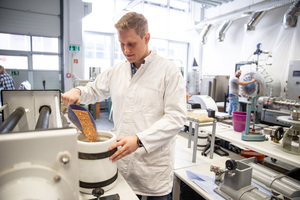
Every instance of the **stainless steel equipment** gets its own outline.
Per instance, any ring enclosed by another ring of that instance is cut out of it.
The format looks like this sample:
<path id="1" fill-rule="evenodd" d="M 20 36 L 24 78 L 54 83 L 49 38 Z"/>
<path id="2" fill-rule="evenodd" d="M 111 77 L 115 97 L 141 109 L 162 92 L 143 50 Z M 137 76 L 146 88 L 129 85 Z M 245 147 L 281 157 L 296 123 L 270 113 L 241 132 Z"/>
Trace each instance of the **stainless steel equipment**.
<path id="1" fill-rule="evenodd" d="M 62 128 L 62 120 L 60 108 L 61 105 L 60 100 L 60 90 L 1 90 L 2 108 L 1 106 L 2 114 L 2 119 L 3 123 L 0 129 L 5 130 L 0 133 L 11 132 L 31 130 L 39 129 L 58 128 Z M 19 115 L 15 112 L 18 111 Z"/>
<path id="2" fill-rule="evenodd" d="M 288 77 L 287 84 L 287 94 L 286 98 L 290 99 L 295 100 L 298 102 L 300 102 L 300 60 L 292 60 L 294 61 L 290 61 Z"/>
<path id="3" fill-rule="evenodd" d="M 280 80 L 276 75 L 272 73 L 270 69 L 265 68 L 264 66 L 260 66 L 259 68 L 255 67 L 257 66 L 253 64 L 251 65 L 244 65 L 239 68 L 243 71 L 240 77 L 240 80 L 244 81 L 248 81 L 254 78 L 256 79 L 255 86 L 256 87 L 249 88 L 251 84 L 247 85 L 240 86 L 240 92 L 242 96 L 247 97 L 252 97 L 253 95 L 264 96 L 280 96 L 281 88 L 281 84 Z"/>
<path id="4" fill-rule="evenodd" d="M 246 159 L 240 161 L 250 166 L 253 168 L 252 179 L 255 182 L 263 187 L 267 189 L 271 189 L 273 192 L 273 194 L 279 193 L 279 194 L 283 195 L 283 199 L 287 199 L 296 200 L 300 199 L 300 182 L 281 173 L 275 171 L 262 165 L 258 164 L 256 164 L 256 158 L 255 159 L 254 157 Z"/>
<path id="5" fill-rule="evenodd" d="M 1 161 L 0 168 L 0 199 L 42 199 L 46 200 L 59 199 L 70 199 L 79 200 L 79 194 L 78 173 L 77 130 L 73 128 L 67 128 L 65 129 L 55 129 L 19 132 L 15 133 L 8 133 L 0 134 L 0 157 Z"/>
<path id="6" fill-rule="evenodd" d="M 262 165 L 256 163 L 256 157 L 245 159 L 239 161 L 231 160 L 227 160 L 225 164 L 227 169 L 223 170 L 215 166 L 211 166 L 211 170 L 216 174 L 215 183 L 219 185 L 214 191 L 219 194 L 226 199 L 235 200 L 270 199 L 288 199 L 295 200 L 300 199 L 300 182 L 293 179 L 284 175 L 267 168 Z M 259 187 L 266 189 L 264 193 Z M 258 185 L 254 186 L 252 182 L 254 182 Z M 265 193 L 267 189 L 270 192 Z M 223 174 L 223 177 L 220 175 Z"/>
<path id="7" fill-rule="evenodd" d="M 200 82 L 199 84 L 200 78 L 199 79 L 200 74 L 199 71 L 195 69 L 192 70 L 192 71 L 188 73 L 188 78 L 187 89 L 189 94 L 199 94 L 200 90 Z"/>
<path id="8" fill-rule="evenodd" d="M 261 191 L 256 187 L 251 185 L 252 175 L 253 168 L 242 161 L 228 160 L 225 162 L 226 168 L 223 172 L 224 176 L 224 179 L 214 191 L 219 194 L 223 197 L 228 200 L 242 200 L 260 199 L 271 200 L 272 196 L 266 194 Z M 218 173 L 216 180 L 221 181 Z"/>
<path id="9" fill-rule="evenodd" d="M 101 67 L 89 67 L 89 77 L 91 81 L 94 81 L 96 78 L 101 72 Z"/>
<path id="10" fill-rule="evenodd" d="M 247 62 L 243 62 L 237 65 L 242 72 L 241 77 L 240 75 L 240 80 L 244 81 L 248 81 L 255 77 L 256 81 L 254 84 L 244 85 L 243 85 L 239 88 L 241 88 L 240 92 L 242 96 L 247 97 L 251 97 L 255 95 L 262 96 L 280 96 L 281 88 L 281 84 L 280 80 L 276 75 L 272 73 L 271 69 L 267 69 L 266 65 L 262 65 L 258 62 L 260 62 L 259 56 L 262 54 L 268 54 L 267 58 L 271 57 L 270 53 L 265 51 L 261 50 L 261 43 L 257 43 L 257 48 L 253 54 L 257 56 L 256 61 Z"/>
<path id="11" fill-rule="evenodd" d="M 280 121 L 291 125 L 289 129 L 284 133 L 282 140 L 282 150 L 289 152 L 289 153 L 300 154 L 299 135 L 300 137 L 300 120 L 295 120 L 290 116 L 279 116 L 277 119 Z"/>
<path id="12" fill-rule="evenodd" d="M 289 116 L 292 110 L 299 110 L 300 108 L 300 102 L 296 102 L 295 100 L 285 99 L 278 97 L 277 97 L 262 96 L 258 98 L 257 105 L 257 119 L 262 123 L 274 124 L 283 126 L 287 126 L 287 124 L 281 121 L 277 121 L 277 117 L 282 116 Z"/>
<path id="13" fill-rule="evenodd" d="M 225 100 L 225 93 L 229 92 L 228 91 L 229 80 L 230 76 L 224 75 L 203 75 L 203 77 L 201 83 L 201 90 L 200 94 L 203 95 L 207 95 L 211 97 L 217 102 L 224 102 Z"/>

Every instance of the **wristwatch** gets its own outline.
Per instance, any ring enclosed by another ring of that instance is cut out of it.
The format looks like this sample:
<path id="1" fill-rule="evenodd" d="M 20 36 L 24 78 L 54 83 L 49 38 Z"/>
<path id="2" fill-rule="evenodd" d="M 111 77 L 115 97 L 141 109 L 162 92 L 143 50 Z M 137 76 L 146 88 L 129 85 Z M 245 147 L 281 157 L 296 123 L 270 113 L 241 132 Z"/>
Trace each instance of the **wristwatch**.
<path id="1" fill-rule="evenodd" d="M 138 139 L 137 140 L 137 144 L 140 146 L 138 147 L 143 147 L 143 145 L 140 139 L 137 137 Z"/>

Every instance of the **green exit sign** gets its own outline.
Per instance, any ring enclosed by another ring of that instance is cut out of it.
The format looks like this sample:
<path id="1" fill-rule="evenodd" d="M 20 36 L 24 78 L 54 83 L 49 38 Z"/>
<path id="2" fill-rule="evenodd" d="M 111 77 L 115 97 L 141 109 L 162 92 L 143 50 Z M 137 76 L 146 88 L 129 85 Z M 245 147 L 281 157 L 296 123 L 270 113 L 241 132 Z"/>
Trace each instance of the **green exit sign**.
<path id="1" fill-rule="evenodd" d="M 10 71 L 9 74 L 13 76 L 14 75 L 15 76 L 19 76 L 19 71 Z"/>
<path id="2" fill-rule="evenodd" d="M 69 45 L 69 51 L 80 51 L 80 46 L 76 45 Z"/>

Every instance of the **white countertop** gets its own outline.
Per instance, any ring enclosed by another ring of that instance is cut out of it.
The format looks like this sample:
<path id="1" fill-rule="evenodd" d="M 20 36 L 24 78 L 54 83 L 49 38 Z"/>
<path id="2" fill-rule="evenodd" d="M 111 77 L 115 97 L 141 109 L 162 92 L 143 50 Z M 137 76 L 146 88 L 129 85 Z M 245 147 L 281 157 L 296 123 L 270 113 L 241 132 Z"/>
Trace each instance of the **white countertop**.
<path id="1" fill-rule="evenodd" d="M 120 198 L 120 200 L 139 200 L 135 193 L 132 190 L 121 174 L 119 172 L 116 184 L 114 187 L 104 193 L 105 194 L 100 197 L 104 197 L 108 195 L 119 194 Z M 80 200 L 86 200 L 94 198 L 97 198 L 92 195 L 81 193 L 80 194 Z"/>
<path id="2" fill-rule="evenodd" d="M 175 161 L 174 171 L 175 175 L 174 183 L 173 198 L 175 200 L 180 200 L 180 184 L 177 179 L 179 179 L 183 181 L 199 194 L 206 199 L 215 199 L 187 177 L 186 171 L 191 171 L 195 173 L 199 173 L 207 175 L 214 175 L 214 173 L 210 171 L 210 166 L 213 165 L 219 166 L 223 168 L 225 167 L 225 161 L 229 159 L 234 159 L 239 160 L 245 158 L 228 150 L 229 156 L 220 156 L 215 153 L 212 160 L 209 156 L 206 157 L 201 155 L 201 151 L 198 150 L 195 164 L 192 161 L 192 156 L 193 148 L 188 148 L 188 138 L 187 140 L 188 134 L 186 133 L 179 133 L 176 138 Z"/>
<path id="3" fill-rule="evenodd" d="M 269 138 L 268 141 L 245 141 L 241 139 L 242 134 L 243 133 L 234 131 L 232 126 L 221 123 L 218 122 L 216 128 L 216 137 L 246 148 L 253 150 L 266 155 L 270 157 L 287 163 L 296 167 L 300 167 L 300 155 L 289 153 L 283 150 L 282 149 L 282 140 L 278 143 L 274 143 L 274 142 L 270 140 L 269 136 L 266 136 Z M 211 128 L 206 127 L 202 127 L 198 129 L 200 130 L 204 130 L 210 133 L 211 133 Z"/>

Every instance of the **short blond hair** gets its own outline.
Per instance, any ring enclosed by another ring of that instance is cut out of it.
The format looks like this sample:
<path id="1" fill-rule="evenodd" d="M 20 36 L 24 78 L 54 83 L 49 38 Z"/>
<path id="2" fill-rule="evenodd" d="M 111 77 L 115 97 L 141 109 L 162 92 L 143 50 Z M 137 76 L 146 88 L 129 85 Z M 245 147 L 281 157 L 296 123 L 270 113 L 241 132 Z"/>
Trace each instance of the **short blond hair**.
<path id="1" fill-rule="evenodd" d="M 5 68 L 1 65 L 0 66 L 0 74 L 5 74 L 6 72 Z"/>
<path id="2" fill-rule="evenodd" d="M 134 29 L 138 35 L 139 35 L 142 39 L 147 31 L 148 33 L 148 23 L 146 18 L 141 14 L 139 14 L 135 12 L 130 12 L 126 14 L 115 24 L 115 28 L 118 30 L 125 30 Z"/>

